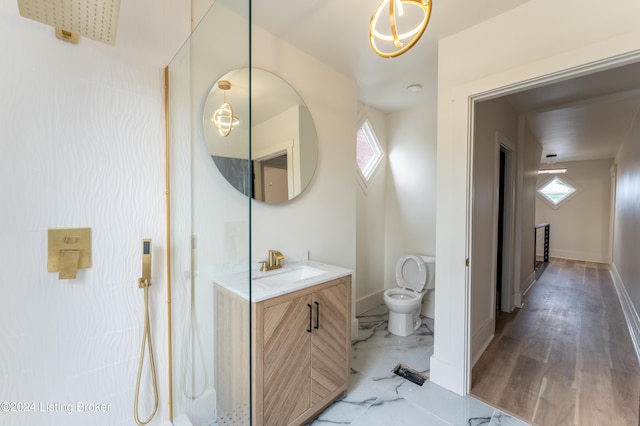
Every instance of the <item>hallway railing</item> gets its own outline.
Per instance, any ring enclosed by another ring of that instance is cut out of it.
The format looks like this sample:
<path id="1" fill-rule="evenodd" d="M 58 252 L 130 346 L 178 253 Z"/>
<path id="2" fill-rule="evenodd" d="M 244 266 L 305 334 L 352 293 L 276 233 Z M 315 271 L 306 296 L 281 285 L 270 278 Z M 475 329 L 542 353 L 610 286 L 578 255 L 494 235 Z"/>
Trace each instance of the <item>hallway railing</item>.
<path id="1" fill-rule="evenodd" d="M 537 280 L 544 271 L 549 262 L 549 250 L 550 228 L 550 223 L 543 223 L 535 226 L 534 233 L 534 244 L 535 248 L 534 252 L 534 267 L 536 274 L 536 278 Z"/>

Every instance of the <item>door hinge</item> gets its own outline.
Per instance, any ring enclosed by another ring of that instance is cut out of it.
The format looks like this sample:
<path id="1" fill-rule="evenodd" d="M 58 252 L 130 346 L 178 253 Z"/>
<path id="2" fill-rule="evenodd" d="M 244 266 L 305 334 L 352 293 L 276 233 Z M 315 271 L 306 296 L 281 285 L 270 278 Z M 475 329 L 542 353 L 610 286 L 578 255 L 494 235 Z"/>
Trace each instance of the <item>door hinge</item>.
<path id="1" fill-rule="evenodd" d="M 467 267 L 469 267 L 470 263 L 469 258 L 466 258 L 465 265 Z"/>

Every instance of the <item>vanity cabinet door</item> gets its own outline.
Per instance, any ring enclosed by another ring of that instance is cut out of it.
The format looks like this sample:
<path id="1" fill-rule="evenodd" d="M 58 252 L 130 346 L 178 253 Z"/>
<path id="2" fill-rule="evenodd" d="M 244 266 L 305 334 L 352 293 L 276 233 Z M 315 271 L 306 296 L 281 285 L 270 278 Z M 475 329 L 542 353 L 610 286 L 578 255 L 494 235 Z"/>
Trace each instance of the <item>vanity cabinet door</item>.
<path id="1" fill-rule="evenodd" d="M 348 386 L 349 374 L 351 277 L 347 276 L 288 294 L 252 304 L 254 322 L 252 339 L 253 381 L 253 426 L 297 426 L 305 424 L 344 392 Z"/>
<path id="2" fill-rule="evenodd" d="M 298 297 L 285 297 L 274 299 L 275 304 L 265 303 L 263 307 L 262 341 L 263 379 L 263 403 L 262 412 L 264 425 L 289 425 L 295 419 L 308 410 L 311 405 L 311 385 L 309 368 L 311 361 L 311 346 L 310 341 L 312 334 L 309 328 L 311 294 Z"/>
<path id="3" fill-rule="evenodd" d="M 321 404 L 328 397 L 334 396 L 337 391 L 342 392 L 346 389 L 349 378 L 349 352 L 350 342 L 349 305 L 350 295 L 349 276 L 336 281 L 336 285 L 323 289 L 313 294 L 313 329 L 311 341 L 312 395 L 312 405 Z"/>

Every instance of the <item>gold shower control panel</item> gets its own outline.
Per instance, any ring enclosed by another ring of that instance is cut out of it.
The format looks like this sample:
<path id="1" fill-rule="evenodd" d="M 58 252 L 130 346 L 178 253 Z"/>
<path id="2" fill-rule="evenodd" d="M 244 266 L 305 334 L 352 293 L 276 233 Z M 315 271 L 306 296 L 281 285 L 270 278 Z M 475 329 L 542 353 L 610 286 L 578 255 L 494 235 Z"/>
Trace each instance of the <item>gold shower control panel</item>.
<path id="1" fill-rule="evenodd" d="M 58 279 L 75 279 L 79 268 L 87 268 L 91 267 L 91 228 L 70 228 L 68 229 L 49 229 L 48 234 L 48 272 L 59 272 Z"/>

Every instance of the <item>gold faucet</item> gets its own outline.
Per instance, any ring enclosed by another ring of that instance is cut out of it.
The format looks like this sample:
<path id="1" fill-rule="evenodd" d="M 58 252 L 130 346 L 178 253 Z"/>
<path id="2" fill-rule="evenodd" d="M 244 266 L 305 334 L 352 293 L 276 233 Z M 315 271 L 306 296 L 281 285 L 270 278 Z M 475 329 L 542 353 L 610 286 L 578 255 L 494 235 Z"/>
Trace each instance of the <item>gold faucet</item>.
<path id="1" fill-rule="evenodd" d="M 284 259 L 284 255 L 280 252 L 275 250 L 268 250 L 268 261 L 260 261 L 261 265 L 260 270 L 263 271 L 268 271 L 281 268 L 282 266 L 279 262 Z"/>

